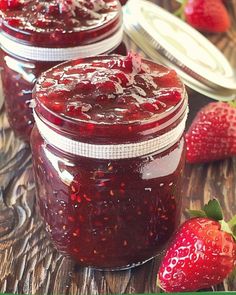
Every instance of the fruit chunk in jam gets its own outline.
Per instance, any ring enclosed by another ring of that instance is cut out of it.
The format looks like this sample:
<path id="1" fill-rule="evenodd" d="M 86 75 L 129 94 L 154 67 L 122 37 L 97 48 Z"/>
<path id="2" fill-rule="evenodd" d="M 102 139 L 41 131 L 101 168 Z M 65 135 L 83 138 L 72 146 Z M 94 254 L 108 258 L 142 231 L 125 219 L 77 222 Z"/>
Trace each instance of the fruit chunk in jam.
<path id="1" fill-rule="evenodd" d="M 78 156 L 66 153 L 49 143 L 46 144 L 36 125 L 32 132 L 31 143 L 36 180 L 39 207 L 48 232 L 58 250 L 73 257 L 80 265 L 112 269 L 123 268 L 142 263 L 160 253 L 171 236 L 179 222 L 181 202 L 181 179 L 183 171 L 185 149 L 184 140 L 180 139 L 164 151 L 159 151 L 145 156 L 118 160 L 97 159 Z M 153 138 L 166 131 L 172 129 L 179 117 L 173 123 L 169 122 L 186 100 L 184 93 L 184 87 L 174 71 L 130 55 L 126 57 L 116 56 L 110 57 L 106 56 L 68 62 L 51 69 L 42 75 L 36 85 L 34 95 L 36 102 L 35 111 L 41 119 L 59 134 L 84 142 L 106 144 L 133 142 Z M 163 121 L 166 127 L 160 131 Z"/>
<path id="2" fill-rule="evenodd" d="M 117 0 L 44 0 L 42 1 L 0 0 L 0 24 L 2 34 L 8 34 L 8 38 L 16 38 L 17 42 L 31 46 L 35 46 L 51 48 L 57 47 L 58 48 L 93 44 L 95 42 L 101 41 L 111 36 L 121 28 L 121 14 L 120 5 Z M 34 120 L 33 121 L 32 111 L 29 107 L 29 102 L 32 97 L 32 91 L 36 78 L 44 71 L 59 63 L 60 62 L 35 61 L 17 57 L 18 52 L 9 53 L 3 47 L 0 54 L 1 77 L 3 84 L 3 91 L 6 103 L 5 103 L 10 125 L 18 136 L 27 141 L 28 141 Z M 112 53 L 126 54 L 126 48 L 123 42 L 115 48 L 111 48 Z"/>

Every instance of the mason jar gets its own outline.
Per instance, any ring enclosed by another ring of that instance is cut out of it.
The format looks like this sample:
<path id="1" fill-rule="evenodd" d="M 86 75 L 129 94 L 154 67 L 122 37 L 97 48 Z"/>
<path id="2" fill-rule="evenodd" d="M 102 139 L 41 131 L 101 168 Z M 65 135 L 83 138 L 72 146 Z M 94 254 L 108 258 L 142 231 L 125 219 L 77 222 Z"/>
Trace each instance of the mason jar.
<path id="1" fill-rule="evenodd" d="M 31 145 L 39 209 L 47 231 L 57 249 L 66 255 L 70 256 L 81 265 L 102 269 L 123 269 L 141 264 L 161 253 L 179 223 L 182 196 L 181 187 L 185 156 L 185 146 L 183 135 L 188 108 L 187 96 L 182 82 L 174 71 L 148 60 L 142 60 L 139 56 L 130 54 L 126 57 L 118 56 L 102 56 L 75 60 L 61 64 L 43 73 L 36 84 L 34 92 L 34 115 L 36 123 L 31 135 Z"/>
<path id="2" fill-rule="evenodd" d="M 48 0 L 24 1 L 15 0 L 0 3 L 0 9 L 1 29 L 0 38 L 1 48 L 0 55 L 1 77 L 6 110 L 10 124 L 16 135 L 28 142 L 31 130 L 34 122 L 31 108 L 29 106 L 32 95 L 32 90 L 37 78 L 42 72 L 63 61 L 72 59 L 77 57 L 82 58 L 107 53 L 115 53 L 126 54 L 126 47 L 122 40 L 123 34 L 121 6 L 118 0 Z"/>

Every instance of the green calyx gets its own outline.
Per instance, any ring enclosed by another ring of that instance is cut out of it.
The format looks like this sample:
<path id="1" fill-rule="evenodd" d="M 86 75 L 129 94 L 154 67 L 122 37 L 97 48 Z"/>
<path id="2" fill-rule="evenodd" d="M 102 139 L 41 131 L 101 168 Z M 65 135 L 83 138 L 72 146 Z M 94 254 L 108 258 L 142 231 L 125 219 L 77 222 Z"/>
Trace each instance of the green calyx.
<path id="1" fill-rule="evenodd" d="M 214 199 L 212 199 L 206 204 L 202 210 L 187 210 L 188 214 L 192 217 L 202 217 L 212 219 L 219 222 L 221 225 L 221 230 L 228 233 L 232 235 L 236 242 L 236 215 L 228 222 L 224 221 L 222 209 L 218 200 Z"/>
<path id="2" fill-rule="evenodd" d="M 214 199 L 208 202 L 208 204 L 206 204 L 202 210 L 188 210 L 189 215 L 192 217 L 202 217 L 209 218 L 213 219 L 217 221 L 223 220 L 223 214 L 222 209 L 218 200 Z"/>
<path id="3" fill-rule="evenodd" d="M 176 0 L 177 2 L 181 4 L 180 8 L 174 12 L 174 14 L 184 20 L 185 20 L 185 18 L 184 9 L 188 1 L 189 0 Z"/>
<path id="4" fill-rule="evenodd" d="M 228 103 L 231 107 L 236 108 L 236 100 L 231 100 L 233 101 L 229 101 Z"/>

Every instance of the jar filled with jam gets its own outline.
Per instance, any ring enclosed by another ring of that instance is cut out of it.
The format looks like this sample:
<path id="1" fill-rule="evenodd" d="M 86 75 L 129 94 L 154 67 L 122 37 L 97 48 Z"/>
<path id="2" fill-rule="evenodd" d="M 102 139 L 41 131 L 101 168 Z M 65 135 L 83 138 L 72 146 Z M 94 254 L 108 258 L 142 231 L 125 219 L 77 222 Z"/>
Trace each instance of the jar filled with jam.
<path id="1" fill-rule="evenodd" d="M 25 1 L 17 0 L 4 0 L 0 2 L 0 22 L 1 30 L 0 37 L 1 49 L 0 56 L 1 60 L 0 65 L 2 69 L 1 76 L 3 87 L 3 94 L 5 98 L 5 105 L 10 124 L 16 135 L 28 142 L 34 120 L 33 119 L 32 111 L 29 105 L 32 95 L 32 89 L 37 78 L 42 72 L 63 61 L 108 53 L 126 54 L 126 48 L 122 40 L 123 35 L 121 6 L 118 0 L 29 0 Z"/>
<path id="2" fill-rule="evenodd" d="M 36 84 L 34 92 L 34 115 L 36 123 L 31 135 L 31 145 L 37 191 L 37 202 L 48 232 L 54 244 L 59 251 L 70 256 L 81 265 L 94 267 L 100 269 L 122 269 L 141 264 L 161 253 L 179 222 L 181 205 L 181 186 L 185 155 L 185 145 L 183 135 L 187 113 L 187 97 L 184 86 L 174 71 L 130 53 L 127 57 L 115 55 L 95 57 L 66 62 L 43 73 Z"/>

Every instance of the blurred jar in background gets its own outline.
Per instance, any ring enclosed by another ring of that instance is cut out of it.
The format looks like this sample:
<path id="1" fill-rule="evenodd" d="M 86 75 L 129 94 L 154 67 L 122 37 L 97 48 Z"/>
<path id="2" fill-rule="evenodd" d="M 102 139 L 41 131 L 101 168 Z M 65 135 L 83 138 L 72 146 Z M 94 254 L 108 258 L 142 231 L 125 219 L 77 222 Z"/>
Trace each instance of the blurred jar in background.
<path id="1" fill-rule="evenodd" d="M 122 41 L 123 36 L 122 17 L 121 7 L 118 0 L 63 0 L 45 0 L 27 1 L 21 2 L 17 0 L 13 1 L 3 2 L 0 13 L 1 27 L 0 39 L 1 47 L 0 57 L 2 70 L 1 75 L 3 94 L 5 101 L 6 110 L 10 124 L 16 135 L 28 142 L 34 121 L 30 104 L 32 97 L 32 89 L 37 78 L 42 72 L 63 61 L 72 59 L 78 57 L 82 58 L 107 53 L 127 54 L 125 45 Z"/>

